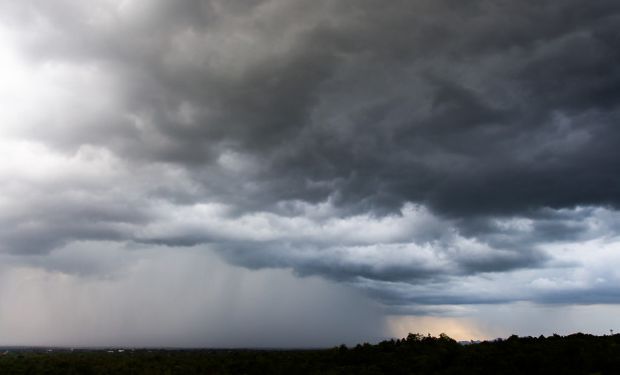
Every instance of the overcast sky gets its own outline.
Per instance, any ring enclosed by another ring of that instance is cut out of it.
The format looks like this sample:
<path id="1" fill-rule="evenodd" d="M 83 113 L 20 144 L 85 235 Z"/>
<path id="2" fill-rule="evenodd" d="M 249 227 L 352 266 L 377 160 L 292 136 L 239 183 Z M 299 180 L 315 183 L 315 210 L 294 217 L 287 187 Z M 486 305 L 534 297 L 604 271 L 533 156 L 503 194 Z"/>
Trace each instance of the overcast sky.
<path id="1" fill-rule="evenodd" d="M 534 335 L 580 331 L 601 334 L 620 327 L 620 8 L 618 1 L 538 0 L 534 1 L 380 0 L 0 0 L 0 344 L 199 346 L 317 346 L 368 341 L 415 332 L 447 333 L 459 339 L 493 338 L 514 333 Z"/>

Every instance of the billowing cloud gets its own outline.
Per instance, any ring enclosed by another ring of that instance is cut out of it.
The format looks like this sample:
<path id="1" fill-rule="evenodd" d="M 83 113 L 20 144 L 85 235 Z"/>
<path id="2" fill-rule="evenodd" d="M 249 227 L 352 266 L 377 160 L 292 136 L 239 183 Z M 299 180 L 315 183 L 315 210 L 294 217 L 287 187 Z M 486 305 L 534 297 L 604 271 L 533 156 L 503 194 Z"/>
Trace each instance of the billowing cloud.
<path id="1" fill-rule="evenodd" d="M 612 267 L 619 245 L 618 119 L 620 40 L 617 35 L 620 7 L 612 0 L 585 5 L 573 0 L 533 2 L 375 1 L 217 1 L 30 1 L 0 1 L 0 98 L 4 104 L 0 110 L 0 250 L 12 263 L 81 278 L 120 277 L 114 268 L 138 262 L 150 246 L 177 254 L 182 248 L 209 248 L 230 264 L 250 269 L 286 269 L 298 276 L 317 276 L 366 293 L 393 314 L 452 314 L 463 306 L 513 303 L 584 304 L 619 302 L 618 274 Z M 108 247 L 118 249 L 119 264 L 94 256 Z"/>

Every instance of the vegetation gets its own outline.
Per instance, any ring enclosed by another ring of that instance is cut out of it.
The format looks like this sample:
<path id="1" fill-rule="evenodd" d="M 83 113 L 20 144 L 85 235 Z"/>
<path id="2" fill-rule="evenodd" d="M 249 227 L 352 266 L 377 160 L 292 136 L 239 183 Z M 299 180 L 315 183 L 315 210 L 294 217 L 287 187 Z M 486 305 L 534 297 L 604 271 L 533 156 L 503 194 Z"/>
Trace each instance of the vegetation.
<path id="1" fill-rule="evenodd" d="M 602 374 L 620 374 L 620 335 L 596 336 L 581 334 L 532 338 L 512 336 L 505 340 L 468 344 L 458 343 L 444 334 L 437 337 L 410 334 L 406 339 L 384 341 L 375 345 L 365 344 L 350 348 L 344 346 L 322 350 L 73 350 L 14 349 L 0 352 L 0 374 L 251 374 Z"/>

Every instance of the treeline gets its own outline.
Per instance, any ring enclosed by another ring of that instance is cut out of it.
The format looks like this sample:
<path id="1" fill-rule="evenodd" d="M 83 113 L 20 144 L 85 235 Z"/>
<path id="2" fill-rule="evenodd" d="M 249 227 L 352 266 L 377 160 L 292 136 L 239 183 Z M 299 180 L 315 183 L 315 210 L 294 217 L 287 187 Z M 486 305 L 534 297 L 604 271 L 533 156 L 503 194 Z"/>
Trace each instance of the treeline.
<path id="1" fill-rule="evenodd" d="M 464 345 L 443 334 L 438 337 L 411 334 L 404 339 L 384 341 L 376 345 L 364 344 L 349 348 L 345 346 L 322 350 L 128 350 L 123 352 L 93 351 L 23 351 L 9 352 L 0 356 L 0 374 L 181 374 L 185 375 L 198 374 L 602 374 L 620 374 L 620 335 L 598 336 L 579 334 L 533 338 L 512 336 L 508 339 Z"/>

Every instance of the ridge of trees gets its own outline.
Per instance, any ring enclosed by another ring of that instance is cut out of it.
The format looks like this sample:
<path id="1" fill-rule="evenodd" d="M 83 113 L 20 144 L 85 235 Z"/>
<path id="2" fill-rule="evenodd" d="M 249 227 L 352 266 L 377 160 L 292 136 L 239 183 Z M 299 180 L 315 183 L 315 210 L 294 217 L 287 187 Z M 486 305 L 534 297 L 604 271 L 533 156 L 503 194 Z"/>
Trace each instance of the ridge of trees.
<path id="1" fill-rule="evenodd" d="M 97 350 L 55 351 L 24 349 L 14 351 L 0 352 L 0 374 L 200 374 L 509 374 L 620 374 L 620 335 L 596 336 L 578 333 L 566 336 L 553 335 L 548 337 L 520 337 L 513 335 L 506 339 L 467 344 L 457 342 L 444 333 L 436 337 L 412 333 L 402 339 L 387 340 L 373 345 L 366 343 L 350 347 L 343 345 L 331 349 L 313 350 L 135 350 L 115 351 Z"/>

